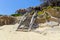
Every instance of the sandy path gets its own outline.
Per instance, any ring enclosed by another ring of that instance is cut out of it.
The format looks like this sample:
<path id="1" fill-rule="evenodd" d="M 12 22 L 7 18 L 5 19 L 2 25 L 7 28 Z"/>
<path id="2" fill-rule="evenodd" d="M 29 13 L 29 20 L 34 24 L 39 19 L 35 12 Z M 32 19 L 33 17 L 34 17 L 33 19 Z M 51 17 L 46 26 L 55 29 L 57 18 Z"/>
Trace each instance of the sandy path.
<path id="1" fill-rule="evenodd" d="M 0 27 L 0 40 L 60 40 L 60 30 L 56 28 L 55 27 L 53 31 L 53 29 L 49 29 L 48 31 L 48 29 L 43 33 L 42 34 L 34 32 L 21 32 L 17 31 L 19 32 L 15 31 L 17 27 L 18 24 L 14 24 L 16 25 L 6 25 L 2 27 Z M 54 32 L 54 30 L 55 30 L 55 31 Z"/>

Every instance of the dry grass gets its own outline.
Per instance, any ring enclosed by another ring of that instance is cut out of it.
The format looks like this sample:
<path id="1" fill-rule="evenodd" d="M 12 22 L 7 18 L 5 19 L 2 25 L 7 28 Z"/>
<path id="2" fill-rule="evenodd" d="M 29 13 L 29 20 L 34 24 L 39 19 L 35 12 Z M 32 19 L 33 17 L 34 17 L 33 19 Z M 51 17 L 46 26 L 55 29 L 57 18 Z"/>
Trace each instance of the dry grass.
<path id="1" fill-rule="evenodd" d="M 47 12 L 48 12 L 53 16 L 59 18 L 60 18 L 60 8 L 59 11 L 57 9 L 51 8 L 52 9 L 48 9 Z"/>
<path id="2" fill-rule="evenodd" d="M 4 25 L 15 24 L 15 20 L 17 20 L 13 17 L 7 16 L 0 16 L 0 25 Z"/>

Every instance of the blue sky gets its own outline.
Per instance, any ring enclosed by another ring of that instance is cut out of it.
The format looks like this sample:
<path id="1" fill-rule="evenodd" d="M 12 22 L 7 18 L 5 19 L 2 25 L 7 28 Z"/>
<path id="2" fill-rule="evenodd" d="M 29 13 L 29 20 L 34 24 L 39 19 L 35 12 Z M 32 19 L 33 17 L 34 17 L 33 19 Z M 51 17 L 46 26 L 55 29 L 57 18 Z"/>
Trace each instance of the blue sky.
<path id="1" fill-rule="evenodd" d="M 23 8 L 27 8 L 31 6 L 38 6 L 40 4 L 39 0 L 0 0 L 0 14 L 7 15 L 11 15 L 9 14 L 15 13 L 16 10 Z"/>

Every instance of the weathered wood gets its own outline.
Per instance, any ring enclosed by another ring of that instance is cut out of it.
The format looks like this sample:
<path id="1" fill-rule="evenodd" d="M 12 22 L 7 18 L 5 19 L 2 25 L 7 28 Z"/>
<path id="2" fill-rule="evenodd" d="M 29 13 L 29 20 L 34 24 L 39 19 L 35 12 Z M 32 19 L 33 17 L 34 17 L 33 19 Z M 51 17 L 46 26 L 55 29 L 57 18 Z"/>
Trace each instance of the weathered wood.
<path id="1" fill-rule="evenodd" d="M 18 31 L 21 27 L 21 25 L 25 25 L 24 29 L 25 28 L 28 28 L 29 32 L 30 31 L 33 25 L 36 18 L 36 16 L 37 12 L 33 13 L 30 17 L 30 14 L 26 13 L 25 16 L 24 14 L 20 21 L 19 24 L 18 28 L 17 29 Z"/>
<path id="2" fill-rule="evenodd" d="M 32 17 L 30 22 L 28 31 L 30 31 L 33 25 L 36 18 L 35 16 L 37 15 L 37 12 L 35 12 Z"/>
<path id="3" fill-rule="evenodd" d="M 27 15 L 29 13 L 27 13 L 23 15 L 20 20 L 17 30 L 19 29 L 22 24 L 25 19 L 26 21 Z"/>

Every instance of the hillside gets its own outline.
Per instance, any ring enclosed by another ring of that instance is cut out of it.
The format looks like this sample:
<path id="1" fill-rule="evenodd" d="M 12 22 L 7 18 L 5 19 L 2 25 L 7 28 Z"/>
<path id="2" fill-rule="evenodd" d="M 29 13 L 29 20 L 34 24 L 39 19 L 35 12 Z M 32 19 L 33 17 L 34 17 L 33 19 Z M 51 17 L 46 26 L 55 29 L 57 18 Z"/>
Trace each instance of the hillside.
<path id="1" fill-rule="evenodd" d="M 0 19 L 0 21 L 3 22 L 1 24 L 8 24 L 8 23 L 11 24 L 14 23 L 15 24 L 15 20 L 17 24 L 20 20 L 19 20 L 19 17 L 21 17 L 24 16 L 24 14 L 28 13 L 26 16 L 29 18 L 29 20 L 31 20 L 32 16 L 37 11 L 36 19 L 35 22 L 36 24 L 39 24 L 39 23 L 45 23 L 47 19 L 47 21 L 51 21 L 52 20 L 52 21 L 55 21 L 58 22 L 58 19 L 60 19 L 60 15 L 59 14 L 60 14 L 60 7 L 59 7 L 60 5 L 59 4 L 60 4 L 60 1 L 57 1 L 55 2 L 54 0 L 52 4 L 52 1 L 50 2 L 52 5 L 50 5 L 48 2 L 45 2 L 38 6 L 35 7 L 30 7 L 25 9 L 19 9 L 15 12 L 16 14 L 11 14 L 11 16 L 16 17 L 11 20 L 10 17 L 7 16 L 6 18 L 3 16 L 3 18 Z M 51 18 L 51 16 L 56 18 L 58 18 L 58 19 Z M 1 19 L 4 20 L 4 21 L 1 21 Z M 54 5 L 55 3 L 56 5 Z M 12 22 L 12 21 L 14 21 Z M 57 4 L 56 3 L 57 3 Z M 45 13 L 45 14 L 44 13 Z M 44 14 L 44 15 L 43 15 Z M 51 16 L 50 16 L 51 15 Z M 11 18 L 12 18 L 12 17 Z M 7 20 L 6 19 L 7 19 Z M 28 20 L 28 19 L 27 19 Z M 53 19 L 53 20 L 52 19 Z M 6 21 L 5 21 L 6 20 Z M 17 21 L 16 20 L 17 20 Z M 7 22 L 8 21 L 8 22 Z"/>

